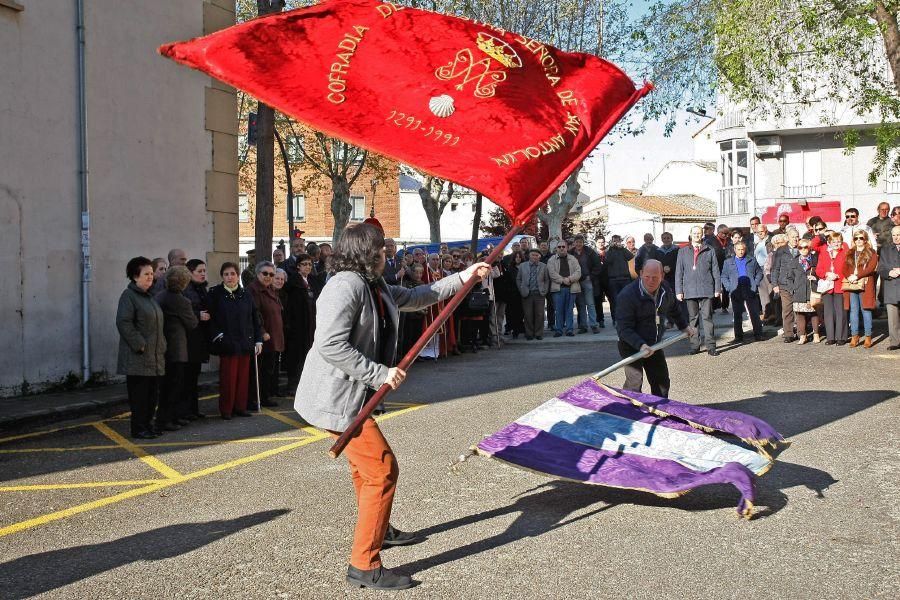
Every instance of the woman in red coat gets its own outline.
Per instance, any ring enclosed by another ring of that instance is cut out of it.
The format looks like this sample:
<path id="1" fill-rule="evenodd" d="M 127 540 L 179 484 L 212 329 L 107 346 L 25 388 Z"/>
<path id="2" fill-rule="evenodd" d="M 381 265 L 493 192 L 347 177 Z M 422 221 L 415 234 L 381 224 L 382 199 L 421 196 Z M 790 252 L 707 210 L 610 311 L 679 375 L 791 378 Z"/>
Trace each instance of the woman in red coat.
<path id="1" fill-rule="evenodd" d="M 878 255 L 872 247 L 867 233 L 861 229 L 854 232 L 851 249 L 846 253 L 843 285 L 844 308 L 850 311 L 850 328 L 851 338 L 850 347 L 856 347 L 859 343 L 860 334 L 859 319 L 859 313 L 862 312 L 864 329 L 864 347 L 869 349 L 872 345 L 872 312 L 875 307 L 876 299 L 876 288 L 874 276 L 877 269 Z M 862 284 L 862 290 L 857 289 Z"/>
<path id="2" fill-rule="evenodd" d="M 822 290 L 822 300 L 824 307 L 824 317 L 826 333 L 826 345 L 842 345 L 846 343 L 847 337 L 847 321 L 843 298 L 842 282 L 844 275 L 846 252 L 843 241 L 843 236 L 838 232 L 832 232 L 827 236 L 828 248 L 820 250 L 816 270 L 816 275 L 820 281 L 831 282 L 831 289 L 823 290 L 821 286 L 817 289 Z"/>

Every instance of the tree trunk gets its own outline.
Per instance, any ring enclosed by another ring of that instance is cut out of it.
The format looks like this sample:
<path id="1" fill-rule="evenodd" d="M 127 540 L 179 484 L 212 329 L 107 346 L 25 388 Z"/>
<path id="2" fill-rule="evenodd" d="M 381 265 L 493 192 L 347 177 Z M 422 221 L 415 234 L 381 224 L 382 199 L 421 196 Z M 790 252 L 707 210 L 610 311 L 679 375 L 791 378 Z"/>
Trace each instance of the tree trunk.
<path id="1" fill-rule="evenodd" d="M 479 236 L 479 232 L 481 221 L 483 198 L 481 193 L 476 193 L 475 206 L 475 210 L 473 220 L 472 235 L 470 245 L 470 252 L 474 255 L 477 249 L 477 243 Z"/>
<path id="2" fill-rule="evenodd" d="M 426 216 L 429 224 L 430 238 L 431 243 L 440 243 L 441 231 L 440 219 L 441 213 L 439 206 L 439 198 L 432 197 L 430 190 L 423 186 L 419 189 L 419 193 Z"/>
<path id="3" fill-rule="evenodd" d="M 334 227 L 332 239 L 333 244 L 337 244 L 348 224 L 352 211 L 352 205 L 350 202 L 350 187 L 346 177 L 336 175 L 332 179 L 332 185 L 333 195 L 331 205 L 331 210 L 334 220 Z"/>
<path id="4" fill-rule="evenodd" d="M 560 192 L 552 196 L 548 201 L 548 207 L 546 211 L 542 210 L 538 212 L 538 216 L 541 222 L 547 227 L 550 238 L 562 239 L 562 224 L 577 201 L 580 193 L 580 183 L 578 179 L 580 168 L 578 168 L 570 175 L 566 181 L 566 188 L 564 192 Z"/>
<path id="5" fill-rule="evenodd" d="M 261 102 L 258 104 L 256 157 L 257 161 L 256 183 L 255 238 L 256 261 L 271 260 L 272 254 L 272 240 L 274 220 L 274 110 Z M 274 13 L 281 12 L 282 6 L 280 1 L 257 0 L 258 16 Z"/>
<path id="6" fill-rule="evenodd" d="M 890 65 L 896 92 L 900 95 L 900 31 L 896 15 L 888 10 L 882 0 L 876 0 L 874 7 L 874 17 L 880 26 L 888 61 Z"/>
<path id="7" fill-rule="evenodd" d="M 272 108 L 260 102 L 258 106 L 257 127 L 257 142 L 256 153 L 257 161 L 256 184 L 255 229 L 255 239 L 256 261 L 271 260 L 274 213 L 274 112 Z"/>

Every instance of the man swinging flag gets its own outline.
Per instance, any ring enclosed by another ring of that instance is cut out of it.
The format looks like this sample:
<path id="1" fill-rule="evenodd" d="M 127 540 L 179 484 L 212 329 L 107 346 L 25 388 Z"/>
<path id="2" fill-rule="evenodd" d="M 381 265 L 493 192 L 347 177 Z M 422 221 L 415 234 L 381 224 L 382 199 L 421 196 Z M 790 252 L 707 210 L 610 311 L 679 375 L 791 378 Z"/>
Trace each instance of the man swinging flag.
<path id="1" fill-rule="evenodd" d="M 561 52 L 536 40 L 486 24 L 372 0 L 330 0 L 306 9 L 260 18 L 199 39 L 162 46 L 159 52 L 241 89 L 312 128 L 480 192 L 505 209 L 515 225 L 486 261 L 493 263 L 514 234 L 581 163 L 631 106 L 652 88 L 648 84 L 639 90 L 616 66 L 593 56 Z M 458 275 L 410 290 L 386 284 L 382 277 L 385 262 L 383 233 L 370 224 L 350 225 L 336 245 L 336 273 L 321 292 L 315 342 L 307 358 L 295 407 L 307 421 L 340 437 L 330 451 L 335 457 L 346 447 L 356 489 L 359 511 L 347 579 L 354 586 L 401 590 L 415 585 L 411 578 L 382 567 L 381 546 L 415 543 L 422 538 L 394 529 L 389 523 L 398 470 L 392 451 L 370 415 L 390 389 L 401 385 L 407 368 L 471 288 L 489 272 L 489 264 L 477 263 Z M 394 368 L 399 310 L 417 310 L 446 299 L 446 305 L 403 359 Z"/>

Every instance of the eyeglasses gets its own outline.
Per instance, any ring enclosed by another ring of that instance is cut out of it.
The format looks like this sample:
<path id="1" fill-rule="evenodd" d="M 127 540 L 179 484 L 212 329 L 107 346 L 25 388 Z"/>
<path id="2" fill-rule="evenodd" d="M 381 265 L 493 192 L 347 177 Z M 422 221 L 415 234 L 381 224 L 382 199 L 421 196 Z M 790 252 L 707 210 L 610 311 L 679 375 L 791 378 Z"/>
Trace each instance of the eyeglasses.
<path id="1" fill-rule="evenodd" d="M 801 250 L 808 249 L 811 248 L 807 245 L 802 245 L 798 247 Z"/>
<path id="2" fill-rule="evenodd" d="M 557 249 L 567 249 L 567 246 L 563 245 L 559 245 L 561 246 L 557 246 Z"/>
<path id="3" fill-rule="evenodd" d="M 865 241 L 866 239 L 866 238 L 862 236 L 859 236 L 852 238 L 856 241 Z"/>
<path id="4" fill-rule="evenodd" d="M 261 275 L 264 277 L 274 277 L 275 273 L 273 272 L 260 272 L 260 276 Z"/>
<path id="5" fill-rule="evenodd" d="M 858 215 L 850 214 L 845 214 L 845 218 L 848 219 L 857 219 L 858 217 Z"/>
<path id="6" fill-rule="evenodd" d="M 298 264 L 301 266 L 312 266 L 312 262 L 310 261 L 303 261 Z"/>
<path id="7" fill-rule="evenodd" d="M 818 232 L 821 231 L 823 231 L 827 228 L 823 227 L 818 227 L 814 228 L 814 231 Z"/>

